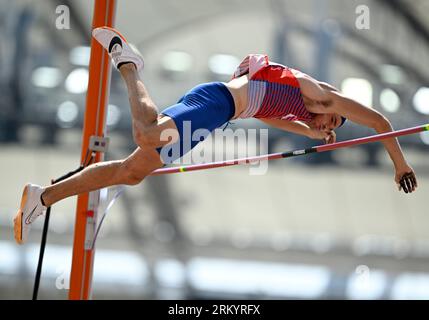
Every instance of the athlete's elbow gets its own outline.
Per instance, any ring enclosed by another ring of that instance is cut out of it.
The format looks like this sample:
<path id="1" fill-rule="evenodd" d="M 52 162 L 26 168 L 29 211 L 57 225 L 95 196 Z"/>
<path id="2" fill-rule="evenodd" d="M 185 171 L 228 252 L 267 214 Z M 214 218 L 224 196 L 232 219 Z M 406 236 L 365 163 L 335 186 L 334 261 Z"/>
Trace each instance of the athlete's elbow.
<path id="1" fill-rule="evenodd" d="M 393 130 L 392 126 L 390 122 L 385 116 L 380 113 L 376 113 L 378 114 L 374 115 L 374 118 L 372 122 L 372 126 L 378 133 L 389 132 Z"/>

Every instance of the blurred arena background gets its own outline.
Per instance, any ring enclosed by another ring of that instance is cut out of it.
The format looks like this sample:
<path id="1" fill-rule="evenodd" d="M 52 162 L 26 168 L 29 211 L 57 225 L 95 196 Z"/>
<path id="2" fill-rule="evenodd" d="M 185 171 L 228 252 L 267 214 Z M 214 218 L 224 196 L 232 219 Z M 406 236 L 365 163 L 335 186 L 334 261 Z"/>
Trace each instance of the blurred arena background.
<path id="1" fill-rule="evenodd" d="M 405 152 L 419 179 L 419 190 L 411 195 L 399 194 L 394 183 L 392 166 L 380 143 L 295 159 L 271 162 L 266 175 L 250 176 L 247 167 L 237 167 L 150 178 L 140 185 L 127 188 L 108 214 L 97 243 L 93 288 L 93 299 L 201 299 L 218 298 L 291 299 L 429 299 L 429 217 L 428 213 L 429 177 L 429 134 L 400 137 Z M 117 4 L 116 26 L 145 56 L 146 66 L 143 77 L 154 100 L 161 109 L 174 103 L 187 90 L 201 82 L 226 81 L 242 58 L 249 53 L 267 53 L 272 60 L 304 71 L 321 80 L 331 82 L 349 95 L 385 114 L 397 129 L 428 123 L 429 106 L 429 2 L 425 0 L 270 0 L 218 0 L 144 1 L 121 0 Z M 79 166 L 82 128 L 88 73 L 90 31 L 93 3 L 84 0 L 0 1 L 0 173 L 0 299 L 30 299 L 43 220 L 36 221 L 28 246 L 17 246 L 13 239 L 12 218 L 16 211 L 23 186 L 28 181 L 43 184 Z M 40 293 L 41 299 L 66 299 L 71 260 L 76 200 L 71 198 L 53 207 Z M 118 72 L 113 70 L 107 123 L 111 144 L 107 159 L 120 159 L 133 150 L 128 99 Z M 263 146 L 263 153 L 316 145 L 315 141 L 270 129 L 268 145 Z M 339 140 L 368 135 L 373 132 L 348 123 L 336 133 Z M 56 9 L 59 4 L 70 8 L 70 30 L 55 29 Z M 360 29 L 356 27 L 357 9 L 362 4 L 370 9 L 370 29 Z M 233 121 L 232 128 L 266 128 L 260 121 Z"/>

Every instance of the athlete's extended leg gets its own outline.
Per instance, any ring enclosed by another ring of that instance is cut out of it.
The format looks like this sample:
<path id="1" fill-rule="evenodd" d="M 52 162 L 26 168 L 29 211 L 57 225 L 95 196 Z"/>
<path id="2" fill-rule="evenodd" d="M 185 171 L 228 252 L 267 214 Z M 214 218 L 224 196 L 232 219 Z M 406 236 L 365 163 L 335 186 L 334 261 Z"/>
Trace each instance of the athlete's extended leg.
<path id="1" fill-rule="evenodd" d="M 69 178 L 54 185 L 46 187 L 42 195 L 43 201 L 46 206 L 50 206 L 59 201 L 68 197 L 96 190 L 101 188 L 119 184 L 134 185 L 139 183 L 150 173 L 163 165 L 160 160 L 159 153 L 153 149 L 143 149 L 139 147 L 129 156 L 125 159 L 121 160 L 102 162 L 93 164 Z"/>
<path id="2" fill-rule="evenodd" d="M 20 207 L 14 221 L 14 232 L 16 241 L 21 244 L 26 241 L 30 228 L 31 223 L 47 209 L 45 208 L 65 198 L 109 186 L 120 184 L 133 185 L 139 183 L 149 174 L 154 170 L 162 166 L 158 152 L 152 148 L 144 149 L 138 147 L 130 156 L 123 160 L 103 162 L 90 165 L 82 171 L 52 186 L 42 187 L 35 185 L 27 184 L 24 188 Z"/>

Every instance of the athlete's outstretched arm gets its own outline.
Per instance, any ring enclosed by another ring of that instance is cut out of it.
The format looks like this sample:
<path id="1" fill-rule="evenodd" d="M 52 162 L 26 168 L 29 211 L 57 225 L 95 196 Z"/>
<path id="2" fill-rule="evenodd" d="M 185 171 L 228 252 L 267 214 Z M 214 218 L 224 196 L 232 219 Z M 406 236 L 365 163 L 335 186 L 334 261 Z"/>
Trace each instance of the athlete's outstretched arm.
<path id="1" fill-rule="evenodd" d="M 327 91 L 327 95 L 332 102 L 332 104 L 326 108 L 331 112 L 334 112 L 358 124 L 373 128 L 378 133 L 384 133 L 393 131 L 392 125 L 388 119 L 376 110 L 365 106 L 354 100 L 346 97 L 339 92 L 333 91 Z M 408 189 L 411 193 L 417 187 L 417 183 L 414 172 L 410 165 L 407 163 L 398 141 L 396 138 L 382 140 L 382 141 L 395 167 L 395 180 L 400 191 L 402 187 L 406 193 Z M 410 178 L 403 181 L 400 180 L 407 174 Z M 404 189 L 403 183 L 407 184 Z"/>

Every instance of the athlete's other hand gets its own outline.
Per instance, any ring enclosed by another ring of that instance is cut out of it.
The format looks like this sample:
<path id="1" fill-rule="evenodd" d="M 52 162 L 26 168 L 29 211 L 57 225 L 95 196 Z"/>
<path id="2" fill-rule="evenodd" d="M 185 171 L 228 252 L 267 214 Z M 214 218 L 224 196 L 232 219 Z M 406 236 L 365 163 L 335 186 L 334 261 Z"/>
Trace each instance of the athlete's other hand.
<path id="1" fill-rule="evenodd" d="M 315 129 L 310 129 L 308 137 L 312 139 L 323 140 L 325 144 L 335 143 L 336 141 L 336 135 L 334 131 L 327 131 Z"/>
<path id="2" fill-rule="evenodd" d="M 403 190 L 406 193 L 412 193 L 417 187 L 418 186 L 416 176 L 414 171 L 407 163 L 403 166 L 398 168 L 396 168 L 395 175 L 395 182 L 397 183 L 398 189 L 399 191 Z"/>
<path id="3" fill-rule="evenodd" d="M 329 144 L 337 142 L 336 141 L 336 135 L 335 131 L 331 130 L 332 131 L 327 132 L 327 134 L 325 138 L 324 137 L 325 144 Z"/>

